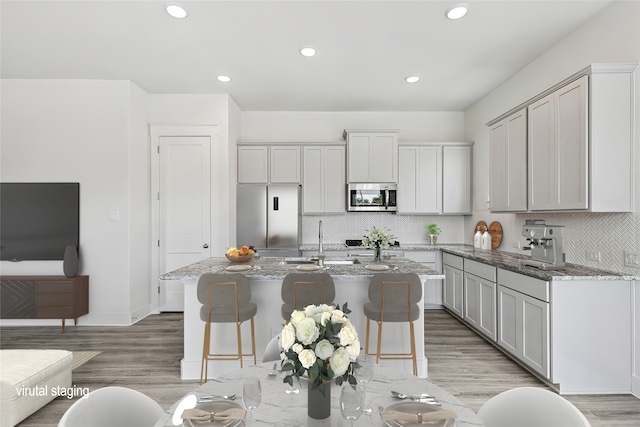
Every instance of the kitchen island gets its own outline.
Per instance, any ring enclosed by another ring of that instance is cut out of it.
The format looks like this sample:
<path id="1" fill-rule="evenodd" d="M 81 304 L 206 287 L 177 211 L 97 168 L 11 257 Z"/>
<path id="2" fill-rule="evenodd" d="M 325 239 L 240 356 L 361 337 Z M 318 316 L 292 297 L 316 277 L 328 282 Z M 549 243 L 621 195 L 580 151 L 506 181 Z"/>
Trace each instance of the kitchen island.
<path id="1" fill-rule="evenodd" d="M 252 294 L 251 300 L 259 306 L 255 321 L 255 328 L 257 359 L 261 361 L 264 350 L 270 339 L 281 331 L 284 320 L 280 315 L 282 279 L 289 273 L 298 272 L 295 264 L 288 264 L 284 258 L 263 257 L 244 263 L 251 269 L 241 272 L 249 278 Z M 184 285 L 184 356 L 181 362 L 181 379 L 200 379 L 204 324 L 199 316 L 200 306 L 196 294 L 198 280 L 204 273 L 225 273 L 230 265 L 236 265 L 222 256 L 201 261 L 160 276 L 160 280 L 181 280 Z M 345 263 L 346 259 L 326 258 L 327 265 L 321 270 L 331 275 L 335 283 L 336 295 L 334 302 L 341 305 L 347 303 L 352 312 L 349 317 L 359 333 L 360 344 L 364 347 L 366 318 L 363 312 L 363 304 L 368 301 L 368 283 L 374 272 L 364 268 L 370 261 L 355 264 Z M 439 279 L 444 279 L 443 274 L 403 257 L 394 257 L 393 261 L 377 263 L 390 265 L 389 272 L 414 273 L 421 278 L 424 296 L 424 286 L 441 286 Z M 384 324 L 382 352 L 399 352 L 398 348 L 409 349 L 409 327 L 405 324 Z M 236 329 L 232 324 L 212 324 L 212 341 L 221 352 L 236 351 Z M 424 353 L 424 313 L 421 309 L 420 318 L 414 322 L 419 377 L 426 377 L 428 371 L 427 360 Z M 214 378 L 239 367 L 239 361 L 216 361 L 209 364 L 209 377 Z M 411 360 L 383 360 L 380 364 L 403 369 L 412 372 Z M 250 322 L 245 322 L 242 327 L 243 353 L 250 351 Z M 371 330 L 370 351 L 375 348 L 376 327 L 374 323 Z M 253 358 L 243 358 L 245 365 L 253 364 Z"/>

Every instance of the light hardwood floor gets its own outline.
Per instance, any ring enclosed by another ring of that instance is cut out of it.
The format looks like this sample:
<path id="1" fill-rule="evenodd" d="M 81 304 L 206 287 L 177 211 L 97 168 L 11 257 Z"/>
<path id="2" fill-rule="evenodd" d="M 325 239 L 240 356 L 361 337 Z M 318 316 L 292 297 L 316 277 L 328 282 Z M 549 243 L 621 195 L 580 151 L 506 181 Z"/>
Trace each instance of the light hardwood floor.
<path id="1" fill-rule="evenodd" d="M 152 315 L 129 327 L 68 327 L 64 333 L 57 327 L 0 327 L 0 348 L 51 348 L 81 351 L 92 350 L 103 352 L 73 372 L 73 384 L 79 387 L 87 387 L 91 390 L 110 385 L 119 385 L 133 388 L 148 395 L 167 408 L 190 390 L 198 386 L 198 381 L 183 381 L 179 379 L 179 364 L 182 354 L 183 318 L 181 314 L 167 313 L 159 315 Z M 541 382 L 501 353 L 443 310 L 427 310 L 425 316 L 425 349 L 429 362 L 429 379 L 458 397 L 476 412 L 487 399 L 500 392 L 518 386 L 543 386 Z M 584 413 L 594 427 L 640 427 L 640 399 L 627 395 L 589 396 L 565 396 Z M 61 416 L 74 400 L 58 398 L 21 423 L 20 427 L 55 427 Z"/>

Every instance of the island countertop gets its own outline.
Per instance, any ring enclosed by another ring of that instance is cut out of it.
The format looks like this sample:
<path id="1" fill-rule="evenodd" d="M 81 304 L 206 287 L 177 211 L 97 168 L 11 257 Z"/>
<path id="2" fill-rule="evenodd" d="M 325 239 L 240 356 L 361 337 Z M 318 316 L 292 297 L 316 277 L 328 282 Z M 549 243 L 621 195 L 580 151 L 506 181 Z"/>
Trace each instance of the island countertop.
<path id="1" fill-rule="evenodd" d="M 251 279 L 266 280 L 282 280 L 288 273 L 299 272 L 296 268 L 297 264 L 289 264 L 285 262 L 286 258 L 276 257 L 262 257 L 243 263 L 234 263 L 223 257 L 212 257 L 161 275 L 160 280 L 196 280 L 206 273 L 220 273 L 228 271 L 227 268 L 232 266 L 249 265 L 250 269 L 241 272 Z M 390 269 L 383 272 L 415 273 L 423 280 L 433 280 L 444 279 L 444 274 L 403 257 L 394 257 L 393 260 L 378 262 L 362 259 L 358 264 L 335 264 L 327 265 L 318 271 L 325 272 L 338 279 L 360 279 L 374 276 L 378 271 L 367 270 L 366 266 L 371 264 L 380 265 L 388 265 Z M 328 257 L 326 261 L 331 262 L 332 257 Z"/>

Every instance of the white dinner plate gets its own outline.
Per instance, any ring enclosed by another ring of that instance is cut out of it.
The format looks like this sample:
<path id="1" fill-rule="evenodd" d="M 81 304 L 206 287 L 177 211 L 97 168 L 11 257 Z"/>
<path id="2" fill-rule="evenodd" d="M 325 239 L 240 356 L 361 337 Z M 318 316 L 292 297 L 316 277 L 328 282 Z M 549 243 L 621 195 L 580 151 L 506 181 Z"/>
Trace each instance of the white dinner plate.
<path id="1" fill-rule="evenodd" d="M 305 271 L 314 271 L 319 269 L 321 268 L 317 265 L 313 264 L 303 264 L 296 266 L 297 271 L 298 270 Z"/>
<path id="2" fill-rule="evenodd" d="M 250 265 L 232 265 L 227 267 L 226 266 L 225 270 L 230 271 L 237 272 L 244 271 L 248 270 L 252 268 Z"/>
<path id="3" fill-rule="evenodd" d="M 422 402 L 416 402 L 402 401 L 391 404 L 383 410 L 392 410 L 412 414 L 433 412 L 442 410 L 440 407 Z M 421 424 L 404 421 L 388 420 L 384 421 L 386 426 L 391 427 L 424 427 L 428 425 L 430 427 L 455 427 L 456 423 L 455 419 L 449 419 L 445 420 L 439 420 Z"/>
<path id="4" fill-rule="evenodd" d="M 216 421 L 212 422 L 208 421 L 202 421 L 185 419 L 183 422 L 183 427 L 234 427 L 239 425 L 244 421 L 240 420 L 232 420 Z M 211 402 L 196 406 L 197 409 L 199 409 L 210 412 L 219 412 L 234 408 L 238 408 L 243 409 L 241 405 L 235 402 L 229 401 L 218 401 L 216 402 Z"/>
<path id="5" fill-rule="evenodd" d="M 373 271 L 385 271 L 389 269 L 389 267 L 388 265 L 380 264 L 374 264 L 370 265 L 366 265 L 365 268 L 365 269 Z"/>

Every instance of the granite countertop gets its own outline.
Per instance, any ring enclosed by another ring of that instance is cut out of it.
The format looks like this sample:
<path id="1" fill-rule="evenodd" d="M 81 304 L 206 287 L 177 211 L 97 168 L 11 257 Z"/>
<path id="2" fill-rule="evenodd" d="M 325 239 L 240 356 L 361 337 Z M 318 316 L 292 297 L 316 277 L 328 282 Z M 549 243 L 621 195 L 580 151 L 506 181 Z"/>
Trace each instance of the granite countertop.
<path id="1" fill-rule="evenodd" d="M 412 251 L 416 250 L 425 251 L 429 251 L 440 250 L 440 246 L 433 246 L 426 243 L 409 243 L 407 244 L 402 244 L 398 246 L 391 246 L 387 248 L 383 248 L 382 251 L 393 251 L 391 250 Z M 365 246 L 348 246 L 343 243 L 323 243 L 323 251 L 352 251 L 371 250 L 373 249 Z M 301 251 L 317 251 L 319 245 L 310 243 L 308 244 L 303 244 L 299 247 Z"/>
<path id="2" fill-rule="evenodd" d="M 227 272 L 227 267 L 247 265 L 251 268 L 241 272 L 251 279 L 264 280 L 282 280 L 287 273 L 298 272 L 296 264 L 288 264 L 284 263 L 285 258 L 279 257 L 261 257 L 245 263 L 234 263 L 223 257 L 212 257 L 179 269 L 161 275 L 160 280 L 196 280 L 206 273 L 218 273 Z M 364 267 L 369 264 L 388 265 L 391 272 L 396 271 L 400 273 L 414 273 L 424 280 L 431 280 L 444 279 L 444 274 L 403 257 L 395 257 L 391 260 L 376 263 L 362 258 L 361 264 L 352 264 L 328 265 L 318 271 L 326 272 L 336 279 L 360 279 L 373 276 L 377 271 L 370 271 Z M 326 257 L 327 261 L 343 258 Z"/>
<path id="3" fill-rule="evenodd" d="M 515 272 L 543 280 L 548 281 L 593 280 L 640 280 L 640 277 L 624 273 L 594 268 L 576 264 L 566 263 L 566 270 L 543 270 L 533 267 L 520 265 L 520 260 L 530 258 L 530 256 L 521 254 L 495 250 L 484 250 L 476 249 L 470 245 L 438 245 L 437 247 L 443 252 L 453 254 Z"/>

